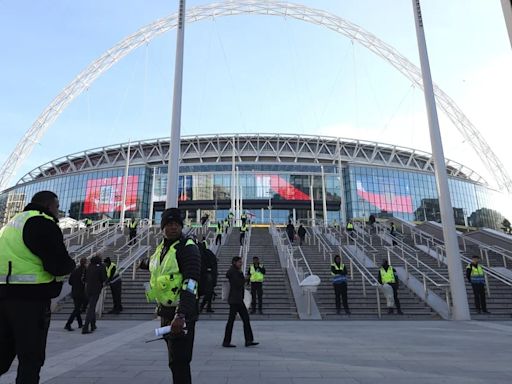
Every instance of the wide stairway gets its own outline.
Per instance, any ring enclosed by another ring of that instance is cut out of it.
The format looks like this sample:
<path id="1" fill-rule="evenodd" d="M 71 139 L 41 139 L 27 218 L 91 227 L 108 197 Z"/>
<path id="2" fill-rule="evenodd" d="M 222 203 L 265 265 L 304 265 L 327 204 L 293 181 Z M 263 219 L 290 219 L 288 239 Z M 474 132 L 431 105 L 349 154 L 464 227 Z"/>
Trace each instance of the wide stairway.
<path id="1" fill-rule="evenodd" d="M 272 238 L 267 228 L 253 228 L 251 234 L 250 246 L 248 256 L 246 273 L 254 256 L 259 257 L 261 265 L 262 263 L 266 270 L 265 280 L 263 284 L 263 315 L 257 313 L 251 315 L 251 318 L 260 320 L 265 319 L 296 319 L 298 318 L 293 298 L 287 277 L 280 265 L 277 252 L 272 242 Z M 218 282 L 215 291 L 216 295 L 216 299 L 213 303 L 214 313 L 208 313 L 204 310 L 200 315 L 200 319 L 210 319 L 227 320 L 229 310 L 229 306 L 226 301 L 221 300 L 222 285 L 227 280 L 225 275 L 231 265 L 231 261 L 234 256 L 239 256 L 240 251 L 239 234 L 239 230 L 235 227 L 229 237 L 227 243 L 221 246 L 220 250 L 217 255 L 218 259 Z M 246 285 L 246 289 L 250 292 L 250 285 Z"/>
<path id="2" fill-rule="evenodd" d="M 462 266 L 470 310 L 471 317 L 476 320 L 499 320 L 512 319 L 511 315 L 512 311 L 512 288 L 496 279 L 489 277 L 488 280 L 490 297 L 487 293 L 487 307 L 491 314 L 478 314 L 474 302 L 474 295 L 471 285 L 466 278 L 466 272 L 467 262 L 462 262 Z M 417 251 L 421 261 L 428 265 L 444 276 L 448 277 L 448 270 L 446 264 L 440 262 L 434 257 L 420 250 Z M 406 232 L 402 234 L 404 243 L 413 248 L 417 248 L 411 234 Z M 473 246 L 467 246 L 466 252 L 461 246 L 461 254 L 470 257 L 474 254 L 480 254 L 479 250 Z M 503 266 L 503 262 L 501 258 L 489 253 L 490 261 L 491 266 Z M 480 263 L 485 266 L 485 260 L 480 260 Z M 420 240 L 417 238 L 415 243 L 420 244 Z M 424 242 L 422 245 L 428 245 Z"/>

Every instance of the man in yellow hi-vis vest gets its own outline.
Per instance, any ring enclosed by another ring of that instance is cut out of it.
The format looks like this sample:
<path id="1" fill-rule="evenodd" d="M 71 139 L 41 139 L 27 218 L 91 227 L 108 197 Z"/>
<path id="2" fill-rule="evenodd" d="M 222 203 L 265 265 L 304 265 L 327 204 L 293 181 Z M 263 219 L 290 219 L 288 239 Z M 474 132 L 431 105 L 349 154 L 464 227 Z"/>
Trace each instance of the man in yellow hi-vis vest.
<path id="1" fill-rule="evenodd" d="M 266 271 L 264 266 L 259 261 L 259 257 L 253 257 L 253 263 L 250 265 L 248 274 L 250 282 L 251 287 L 252 303 L 251 314 L 254 314 L 256 311 L 256 301 L 258 301 L 258 308 L 259 314 L 263 314 L 262 309 L 263 283 Z"/>
<path id="2" fill-rule="evenodd" d="M 0 376 L 8 371 L 14 358 L 18 357 L 17 383 L 39 383 L 39 372 L 44 363 L 47 335 L 50 322 L 50 300 L 61 293 L 63 277 L 73 271 L 75 263 L 69 256 L 64 243 L 62 232 L 58 226 L 59 202 L 57 195 L 50 191 L 42 191 L 35 194 L 27 206 L 0 230 Z"/>
<path id="3" fill-rule="evenodd" d="M 402 315 L 403 313 L 401 310 L 400 302 L 398 298 L 398 294 L 399 282 L 395 269 L 389 264 L 387 259 L 384 259 L 378 274 L 378 282 L 383 285 L 388 284 L 392 287 L 393 291 L 393 295 L 395 306 L 399 315 Z M 394 312 L 392 307 L 388 308 L 388 313 L 391 314 Z"/>
<path id="4" fill-rule="evenodd" d="M 469 282 L 471 283 L 474 294 L 474 299 L 476 308 L 478 314 L 483 313 L 487 314 L 491 313 L 487 309 L 486 299 L 485 292 L 485 275 L 484 271 L 482 267 L 479 263 L 479 256 L 475 255 L 472 258 L 472 262 L 467 266 L 466 271 L 466 276 Z"/>
<path id="5" fill-rule="evenodd" d="M 158 314 L 161 318 L 161 326 L 171 326 L 171 332 L 163 337 L 167 343 L 169 364 L 173 377 L 173 382 L 183 384 L 191 383 L 191 375 L 190 366 L 194 341 L 195 325 L 198 315 L 198 284 L 201 272 L 201 257 L 196 242 L 182 235 L 183 221 L 179 208 L 169 208 L 162 213 L 161 227 L 164 238 L 150 259 L 143 262 L 140 267 L 151 271 L 150 280 L 146 295 L 148 300 L 157 302 L 158 308 Z"/>

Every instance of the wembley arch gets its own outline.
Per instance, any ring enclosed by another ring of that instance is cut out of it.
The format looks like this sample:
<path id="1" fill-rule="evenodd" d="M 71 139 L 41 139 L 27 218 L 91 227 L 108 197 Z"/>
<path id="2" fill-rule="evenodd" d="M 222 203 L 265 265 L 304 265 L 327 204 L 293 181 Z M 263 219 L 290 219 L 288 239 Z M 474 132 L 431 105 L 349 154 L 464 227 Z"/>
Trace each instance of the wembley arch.
<path id="1" fill-rule="evenodd" d="M 238 0 L 212 3 L 194 7 L 187 10 L 186 23 L 192 23 L 215 17 L 243 15 L 258 15 L 286 17 L 322 26 L 328 29 L 341 34 L 363 46 L 394 67 L 415 85 L 423 89 L 421 70 L 391 46 L 359 26 L 331 13 L 297 4 L 280 1 L 256 0 Z M 154 38 L 176 28 L 179 14 L 175 13 L 143 27 L 108 50 L 76 76 L 53 100 L 38 117 L 19 142 L 0 170 L 0 191 L 6 188 L 13 175 L 51 125 L 68 105 L 100 76 L 120 60 L 139 47 L 146 44 Z M 502 163 L 475 127 L 456 104 L 441 88 L 434 84 L 437 105 L 448 117 L 463 137 L 472 147 L 495 181 L 500 190 L 512 193 L 512 180 L 505 170 Z"/>

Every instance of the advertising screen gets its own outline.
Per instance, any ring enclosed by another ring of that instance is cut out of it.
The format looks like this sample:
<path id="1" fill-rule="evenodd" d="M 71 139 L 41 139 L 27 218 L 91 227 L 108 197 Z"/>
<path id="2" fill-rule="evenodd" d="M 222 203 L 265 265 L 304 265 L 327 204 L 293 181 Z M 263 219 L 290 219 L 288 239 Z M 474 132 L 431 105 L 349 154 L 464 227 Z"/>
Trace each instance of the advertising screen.
<path id="1" fill-rule="evenodd" d="M 87 181 L 86 194 L 83 211 L 85 214 L 121 211 L 123 190 L 124 177 L 113 177 L 111 178 L 92 179 Z M 135 210 L 137 201 L 137 190 L 138 176 L 128 176 L 125 210 L 128 211 Z"/>
<path id="2" fill-rule="evenodd" d="M 391 184 L 387 178 L 388 183 L 375 183 L 363 178 L 356 181 L 357 189 L 357 195 L 364 200 L 377 207 L 382 211 L 393 212 L 400 212 L 413 213 L 413 205 L 412 198 L 409 194 L 405 195 L 395 190 L 395 184 Z"/>
<path id="3" fill-rule="evenodd" d="M 267 198 L 271 197 L 271 194 L 277 194 L 284 200 L 309 200 L 310 196 L 291 184 L 283 178 L 277 175 L 256 175 L 257 198 Z"/>

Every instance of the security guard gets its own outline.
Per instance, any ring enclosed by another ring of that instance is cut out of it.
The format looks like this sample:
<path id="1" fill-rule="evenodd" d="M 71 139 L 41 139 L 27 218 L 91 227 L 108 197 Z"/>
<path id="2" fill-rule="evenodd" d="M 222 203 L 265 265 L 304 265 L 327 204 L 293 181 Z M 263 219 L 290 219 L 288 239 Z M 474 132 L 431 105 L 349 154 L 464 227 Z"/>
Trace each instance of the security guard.
<path id="1" fill-rule="evenodd" d="M 263 284 L 264 278 L 266 271 L 264 266 L 259 261 L 259 257 L 253 257 L 253 262 L 249 268 L 249 277 L 251 288 L 252 301 L 252 305 L 251 314 L 254 314 L 256 311 L 256 299 L 258 299 L 258 310 L 259 314 L 263 314 L 262 310 Z"/>
<path id="2" fill-rule="evenodd" d="M 156 301 L 162 326 L 171 326 L 171 331 L 165 338 L 168 348 L 169 366 L 172 372 L 174 383 L 184 384 L 191 383 L 190 363 L 192 359 L 192 353 L 194 340 L 195 324 L 198 314 L 198 303 L 197 298 L 201 267 L 201 258 L 198 247 L 192 239 L 185 238 L 182 233 L 183 223 L 180 210 L 176 208 L 170 208 L 163 211 L 161 225 L 164 238 L 152 256 L 141 264 L 141 268 L 149 269 L 151 274 L 149 286 L 146 295 L 149 301 Z"/>
<path id="3" fill-rule="evenodd" d="M 242 223 L 241 227 L 240 228 L 240 244 L 242 247 L 243 243 L 244 245 L 245 235 L 248 229 L 246 223 Z"/>
<path id="4" fill-rule="evenodd" d="M 119 314 L 123 309 L 121 301 L 122 287 L 122 282 L 121 277 L 118 273 L 116 264 L 112 262 L 110 258 L 106 257 L 103 262 L 104 262 L 106 269 L 107 279 L 107 283 L 110 285 L 113 302 L 113 309 L 107 313 L 111 314 Z"/>
<path id="5" fill-rule="evenodd" d="M 355 236 L 354 235 L 354 226 L 352 220 L 349 220 L 347 224 L 346 225 L 346 230 L 351 237 Z"/>
<path id="6" fill-rule="evenodd" d="M 486 303 L 485 288 L 485 275 L 484 271 L 482 267 L 479 263 L 479 257 L 475 255 L 472 258 L 472 262 L 467 266 L 466 271 L 466 276 L 469 282 L 471 283 L 474 295 L 475 304 L 478 314 L 483 313 L 487 314 L 491 313 L 487 311 Z"/>
<path id="7" fill-rule="evenodd" d="M 137 235 L 137 229 L 138 223 L 136 219 L 134 218 L 132 218 L 128 225 L 129 231 L 129 243 L 132 245 L 134 245 L 136 241 L 135 238 Z"/>
<path id="8" fill-rule="evenodd" d="M 395 269 L 391 266 L 389 264 L 387 259 L 384 259 L 378 275 L 378 282 L 383 285 L 388 283 L 392 287 L 393 291 L 394 302 L 399 315 L 402 315 L 404 313 L 401 311 L 400 302 L 398 296 L 399 281 L 396 275 Z M 388 309 L 388 313 L 391 314 L 394 312 L 392 307 Z"/>
<path id="9" fill-rule="evenodd" d="M 242 215 L 241 216 L 241 222 L 242 226 L 246 224 L 247 222 L 247 215 L 245 211 L 244 211 Z"/>
<path id="10" fill-rule="evenodd" d="M 35 194 L 27 206 L 0 230 L 0 376 L 7 372 L 16 355 L 19 361 L 16 383 L 30 384 L 39 382 L 39 372 L 44 363 L 47 335 L 50 322 L 50 301 L 61 293 L 63 277 L 73 271 L 75 263 L 69 256 L 64 243 L 62 233 L 57 224 L 59 203 L 57 195 L 50 191 L 42 191 Z"/>
<path id="11" fill-rule="evenodd" d="M 348 303 L 347 290 L 347 270 L 344 264 L 341 263 L 341 257 L 338 255 L 336 255 L 334 261 L 331 265 L 331 271 L 332 281 L 335 293 L 335 297 L 336 313 L 340 314 L 341 308 L 341 304 L 340 295 L 343 303 L 344 310 L 346 314 L 350 314 Z"/>
<path id="12" fill-rule="evenodd" d="M 216 230 L 216 234 L 215 245 L 220 245 L 222 242 L 223 226 L 222 221 L 219 220 L 217 223 Z"/>

